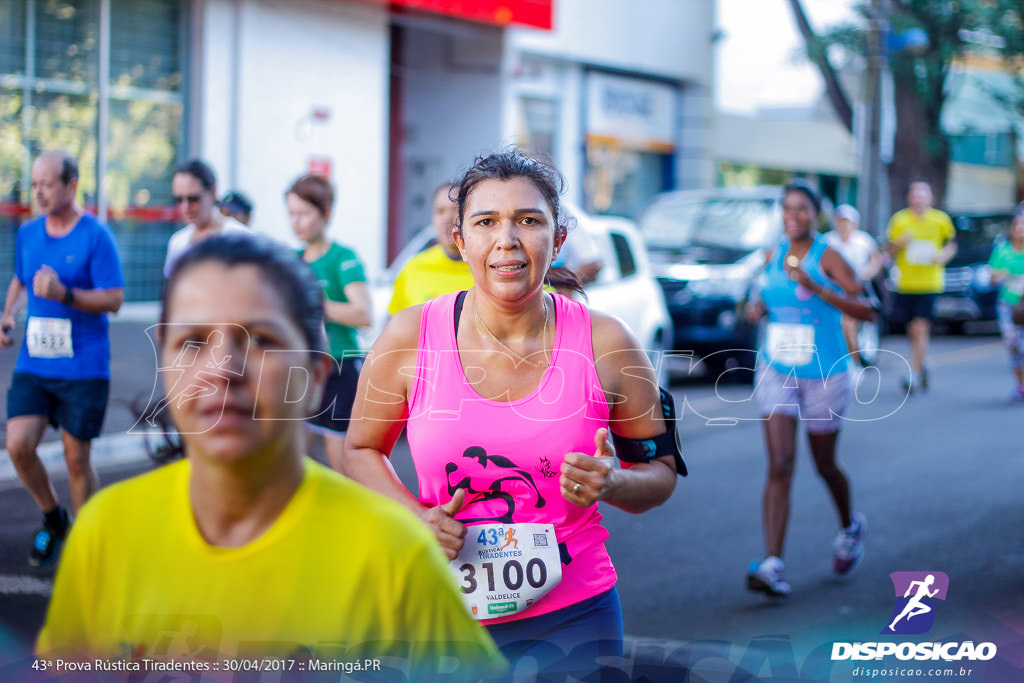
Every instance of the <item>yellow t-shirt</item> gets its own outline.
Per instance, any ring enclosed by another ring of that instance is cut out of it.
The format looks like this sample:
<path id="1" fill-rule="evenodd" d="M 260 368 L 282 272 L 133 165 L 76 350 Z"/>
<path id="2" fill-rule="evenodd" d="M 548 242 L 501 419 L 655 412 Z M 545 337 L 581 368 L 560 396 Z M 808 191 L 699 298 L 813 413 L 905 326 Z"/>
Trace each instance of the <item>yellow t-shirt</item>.
<path id="1" fill-rule="evenodd" d="M 399 505 L 307 459 L 303 481 L 284 511 L 263 535 L 241 548 L 209 546 L 196 526 L 188 496 L 189 463 L 186 459 L 100 491 L 81 511 L 65 548 L 44 626 L 37 643 L 38 655 L 90 661 L 94 658 L 139 662 L 146 659 L 222 665 L 223 659 L 248 660 L 269 656 L 295 660 L 293 671 L 311 671 L 309 660 L 352 662 L 375 657 L 412 678 L 432 678 L 444 669 L 444 679 L 477 677 L 504 664 L 488 634 L 467 614 L 448 565 L 429 529 Z"/>
<path id="2" fill-rule="evenodd" d="M 929 209 L 920 217 L 912 209 L 907 208 L 895 213 L 890 220 L 887 236 L 890 242 L 897 240 L 907 233 L 911 236 L 911 242 L 896 254 L 895 264 L 899 270 L 898 292 L 903 293 L 923 294 L 930 293 L 941 293 L 944 288 L 944 265 L 933 262 L 943 247 L 955 238 L 955 229 L 949 216 L 940 210 Z"/>
<path id="3" fill-rule="evenodd" d="M 433 298 L 456 291 L 467 290 L 473 286 L 473 278 L 468 264 L 462 261 L 454 261 L 447 256 L 440 245 L 436 245 L 413 257 L 402 269 L 395 281 L 393 294 L 388 310 L 393 315 L 407 307 L 421 304 Z"/>

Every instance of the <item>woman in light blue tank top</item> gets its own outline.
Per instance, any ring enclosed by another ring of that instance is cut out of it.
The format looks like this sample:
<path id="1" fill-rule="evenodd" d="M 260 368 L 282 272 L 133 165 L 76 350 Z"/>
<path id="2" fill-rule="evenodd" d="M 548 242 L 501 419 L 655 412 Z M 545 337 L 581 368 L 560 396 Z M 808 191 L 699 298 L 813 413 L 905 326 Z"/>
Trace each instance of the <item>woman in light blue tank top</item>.
<path id="1" fill-rule="evenodd" d="M 768 324 L 758 357 L 759 363 L 768 363 L 774 370 L 785 375 L 792 374 L 797 377 L 819 379 L 846 372 L 849 368 L 850 356 L 842 334 L 840 310 L 825 300 L 831 296 L 842 296 L 842 289 L 824 273 L 821 259 L 828 247 L 822 237 L 813 235 L 808 252 L 799 262 L 799 267 L 813 285 L 803 286 L 791 278 L 792 267 L 787 267 L 785 260 L 796 258 L 791 252 L 792 246 L 788 237 L 782 239 L 766 268 L 761 296 L 768 315 Z M 821 295 L 813 294 L 820 288 Z"/>
<path id="2" fill-rule="evenodd" d="M 798 421 L 805 421 L 816 469 L 828 488 L 842 526 L 834 545 L 833 566 L 836 573 L 846 573 L 861 559 L 866 521 L 861 514 L 852 512 L 849 480 L 835 462 L 839 425 L 851 395 L 850 359 L 840 323 L 842 313 L 864 320 L 872 319 L 875 311 L 857 296 L 863 291 L 855 274 L 840 254 L 826 245 L 816 232 L 820 201 L 813 188 L 799 180 L 786 187 L 783 205 L 784 237 L 767 260 L 760 302 L 751 306 L 747 316 L 754 320 L 766 317 L 765 335 L 758 356 L 755 394 L 763 421 L 769 463 L 763 501 L 764 560 L 751 562 L 747 577 L 747 588 L 774 596 L 787 596 L 791 588 L 784 578 L 782 556 L 789 512 L 789 499 L 795 459 Z"/>

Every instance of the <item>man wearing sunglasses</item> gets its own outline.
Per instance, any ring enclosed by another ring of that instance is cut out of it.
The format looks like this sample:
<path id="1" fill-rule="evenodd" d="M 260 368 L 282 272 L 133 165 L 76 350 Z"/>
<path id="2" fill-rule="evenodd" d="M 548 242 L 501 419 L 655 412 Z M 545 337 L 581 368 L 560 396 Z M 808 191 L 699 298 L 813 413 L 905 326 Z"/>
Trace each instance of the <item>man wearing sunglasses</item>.
<path id="1" fill-rule="evenodd" d="M 216 178 L 213 171 L 208 164 L 198 159 L 192 159 L 178 168 L 172 180 L 172 188 L 173 198 L 183 219 L 188 224 L 170 237 L 164 268 L 164 276 L 167 276 L 177 259 L 193 245 L 215 235 L 237 232 L 248 233 L 249 231 L 243 224 L 232 218 L 223 215 L 217 208 Z"/>
<path id="2" fill-rule="evenodd" d="M 27 303 L 26 329 L 7 396 L 6 446 L 21 481 L 43 513 L 43 524 L 34 537 L 28 560 L 33 567 L 47 567 L 55 562 L 72 520 L 61 504 L 37 450 L 49 423 L 61 430 L 71 498 L 76 512 L 98 488 L 98 479 L 90 459 L 91 440 L 99 436 L 108 403 L 110 350 L 107 314 L 117 312 L 124 300 L 124 279 L 116 241 L 109 228 L 77 205 L 78 166 L 75 158 L 61 149 L 44 152 L 34 163 L 31 172 L 32 192 L 41 215 L 19 228 L 16 240 L 15 272 L 8 289 L 0 324 L 0 347 L 12 346 L 17 312 L 23 301 Z"/>

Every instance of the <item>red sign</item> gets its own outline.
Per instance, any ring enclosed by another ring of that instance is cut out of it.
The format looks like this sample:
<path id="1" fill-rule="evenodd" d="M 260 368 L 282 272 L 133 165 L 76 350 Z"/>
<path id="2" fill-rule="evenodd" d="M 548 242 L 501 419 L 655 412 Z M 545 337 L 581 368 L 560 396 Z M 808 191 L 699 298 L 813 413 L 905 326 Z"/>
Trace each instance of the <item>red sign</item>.
<path id="1" fill-rule="evenodd" d="M 552 29 L 553 0 L 379 0 L 392 5 L 456 17 L 473 21 L 504 26 L 513 24 L 548 30 Z"/>
<path id="2" fill-rule="evenodd" d="M 0 217 L 13 217 L 18 218 L 31 216 L 31 207 L 30 205 L 12 201 L 0 201 Z"/>
<path id="3" fill-rule="evenodd" d="M 312 157 L 309 159 L 308 170 L 309 174 L 319 176 L 329 180 L 331 178 L 332 162 L 330 158 L 324 157 Z"/>
<path id="4" fill-rule="evenodd" d="M 116 220 L 135 221 L 143 223 L 175 222 L 182 220 L 177 205 L 162 206 L 154 205 L 140 206 L 136 205 L 121 207 L 112 207 L 108 209 L 108 218 Z M 28 219 L 32 217 L 32 207 L 28 204 L 22 204 L 11 201 L 1 201 L 0 206 L 0 217 L 11 217 L 19 219 Z M 97 207 L 93 205 L 83 205 L 82 209 L 97 216 Z"/>

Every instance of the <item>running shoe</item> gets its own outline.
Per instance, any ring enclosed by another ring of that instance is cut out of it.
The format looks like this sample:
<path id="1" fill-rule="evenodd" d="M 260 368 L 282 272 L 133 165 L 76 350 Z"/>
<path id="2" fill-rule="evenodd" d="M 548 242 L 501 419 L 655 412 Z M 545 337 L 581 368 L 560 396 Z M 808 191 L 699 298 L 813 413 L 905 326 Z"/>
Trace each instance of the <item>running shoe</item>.
<path id="1" fill-rule="evenodd" d="M 33 544 L 28 559 L 29 566 L 43 568 L 51 566 L 56 560 L 70 527 L 70 520 L 65 513 L 65 523 L 62 529 L 53 529 L 44 524 L 34 535 Z"/>
<path id="2" fill-rule="evenodd" d="M 1018 385 L 1015 390 L 1011 393 L 1010 398 L 1010 403 L 1024 403 L 1024 385 Z"/>
<path id="3" fill-rule="evenodd" d="M 834 572 L 838 574 L 844 574 L 852 570 L 860 561 L 864 554 L 863 541 L 867 527 L 866 519 L 862 513 L 854 513 L 851 525 L 839 533 L 834 542 L 833 565 Z"/>
<path id="4" fill-rule="evenodd" d="M 926 391 L 929 389 L 930 379 L 930 375 L 929 371 L 927 367 L 922 367 L 920 374 L 920 388 L 922 391 Z"/>
<path id="5" fill-rule="evenodd" d="M 746 580 L 748 590 L 763 592 L 771 597 L 788 597 L 791 591 L 790 585 L 784 578 L 784 563 L 778 556 L 768 556 L 759 563 L 755 560 L 750 563 Z"/>
<path id="6" fill-rule="evenodd" d="M 912 395 L 914 391 L 914 379 L 912 371 L 908 371 L 901 381 L 901 386 L 908 395 Z"/>

